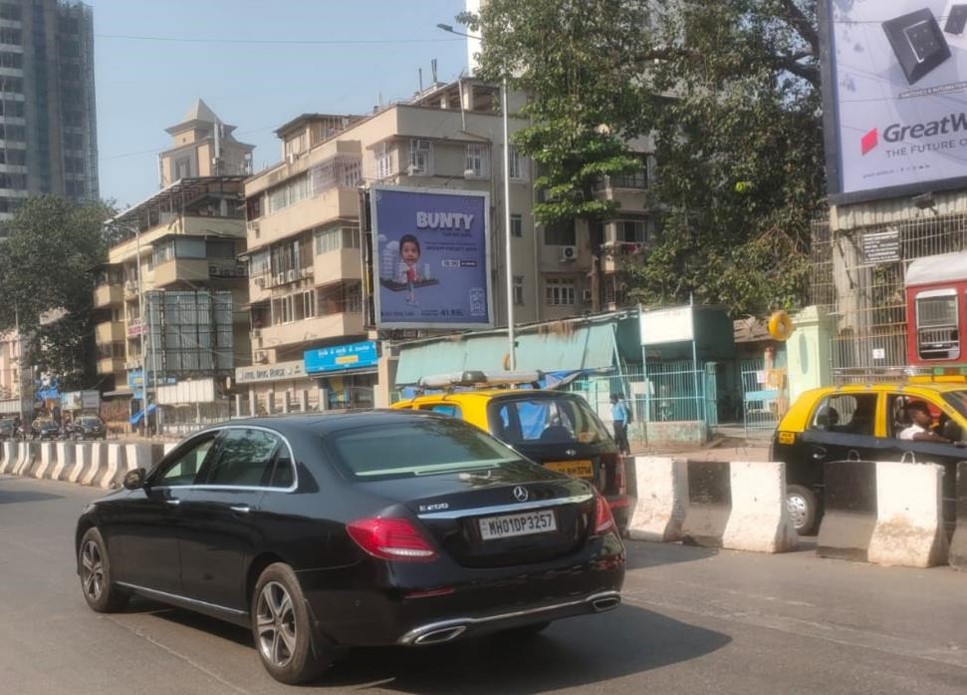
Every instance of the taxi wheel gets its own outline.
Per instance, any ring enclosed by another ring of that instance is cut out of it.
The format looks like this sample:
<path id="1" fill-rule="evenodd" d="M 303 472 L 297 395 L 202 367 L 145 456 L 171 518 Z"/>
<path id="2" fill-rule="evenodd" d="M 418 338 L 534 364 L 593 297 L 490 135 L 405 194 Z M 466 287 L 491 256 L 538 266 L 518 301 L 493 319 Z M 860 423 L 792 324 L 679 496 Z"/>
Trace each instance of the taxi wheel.
<path id="1" fill-rule="evenodd" d="M 805 487 L 796 485 L 787 486 L 786 502 L 787 508 L 795 529 L 799 536 L 810 535 L 813 531 L 816 523 L 817 513 L 817 502 L 815 494 Z"/>

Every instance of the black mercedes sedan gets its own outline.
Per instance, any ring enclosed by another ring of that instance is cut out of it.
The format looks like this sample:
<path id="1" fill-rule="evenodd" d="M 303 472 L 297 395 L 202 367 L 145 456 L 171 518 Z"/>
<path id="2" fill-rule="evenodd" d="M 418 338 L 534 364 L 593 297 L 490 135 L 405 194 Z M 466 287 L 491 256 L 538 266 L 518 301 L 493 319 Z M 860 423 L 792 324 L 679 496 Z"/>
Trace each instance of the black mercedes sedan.
<path id="1" fill-rule="evenodd" d="M 86 601 L 94 611 L 119 611 L 133 593 L 250 627 L 260 659 L 273 677 L 288 684 L 316 679 L 344 647 L 381 645 L 424 646 L 497 631 L 532 635 L 559 618 L 606 611 L 619 605 L 626 556 L 607 503 L 588 482 L 540 467 L 470 424 L 435 414 L 409 411 L 373 411 L 340 415 L 318 415 L 232 421 L 188 437 L 150 471 L 130 471 L 122 489 L 92 503 L 81 515 L 76 530 L 77 569 Z"/>

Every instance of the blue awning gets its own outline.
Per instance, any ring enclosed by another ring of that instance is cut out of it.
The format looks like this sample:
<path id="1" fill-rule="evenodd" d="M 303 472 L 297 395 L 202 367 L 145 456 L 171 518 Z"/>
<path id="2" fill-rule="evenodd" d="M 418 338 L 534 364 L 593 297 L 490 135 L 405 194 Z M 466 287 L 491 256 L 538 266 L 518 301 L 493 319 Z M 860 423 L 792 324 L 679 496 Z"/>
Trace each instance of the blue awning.
<path id="1" fill-rule="evenodd" d="M 527 332 L 517 335 L 516 366 L 519 371 L 567 372 L 592 369 L 608 369 L 614 365 L 614 329 L 611 323 L 577 326 L 568 331 Z M 424 376 L 474 370 L 492 372 L 504 371 L 508 347 L 506 334 L 489 332 L 484 334 L 462 336 L 461 340 L 445 340 L 401 346 L 397 368 L 396 385 L 416 384 Z"/>
<path id="2" fill-rule="evenodd" d="M 134 414 L 129 420 L 131 425 L 137 425 L 144 416 L 146 411 L 143 409 Z M 158 407 L 154 404 L 149 404 L 147 410 L 149 414 L 155 411 Z"/>

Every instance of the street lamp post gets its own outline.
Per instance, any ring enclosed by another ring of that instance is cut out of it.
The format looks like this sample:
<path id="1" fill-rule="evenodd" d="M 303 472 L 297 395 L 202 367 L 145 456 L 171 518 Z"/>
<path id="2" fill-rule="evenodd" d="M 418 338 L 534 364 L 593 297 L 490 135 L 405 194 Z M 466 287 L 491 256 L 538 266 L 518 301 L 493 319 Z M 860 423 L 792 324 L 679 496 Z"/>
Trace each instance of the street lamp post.
<path id="1" fill-rule="evenodd" d="M 506 300 L 508 343 L 508 352 L 509 356 L 508 365 L 511 371 L 516 370 L 516 350 L 513 287 L 514 289 L 512 258 L 510 196 L 509 104 L 506 74 L 502 78 L 501 94 L 503 137 L 503 170 L 504 210 L 505 260 Z M 480 40 L 480 37 L 456 31 L 452 25 L 442 24 L 436 24 L 439 29 L 458 36 Z"/>

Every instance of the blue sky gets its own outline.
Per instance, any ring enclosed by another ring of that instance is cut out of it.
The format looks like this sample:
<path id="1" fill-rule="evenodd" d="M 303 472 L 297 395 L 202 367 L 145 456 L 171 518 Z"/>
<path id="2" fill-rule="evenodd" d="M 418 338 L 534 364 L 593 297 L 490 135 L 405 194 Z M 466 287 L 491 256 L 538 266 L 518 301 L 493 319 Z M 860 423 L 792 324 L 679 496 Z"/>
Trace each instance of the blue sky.
<path id="1" fill-rule="evenodd" d="M 157 153 L 170 143 L 165 128 L 178 122 L 194 101 L 201 96 L 225 123 L 236 125 L 239 139 L 256 145 L 254 156 L 257 169 L 280 159 L 280 148 L 273 129 L 302 112 L 368 113 L 381 97 L 384 102 L 409 97 L 420 87 L 418 70 L 422 67 L 424 84 L 429 84 L 431 59 L 437 58 L 439 80 L 455 79 L 466 66 L 465 41 L 436 29 L 436 23 L 456 24 L 454 17 L 464 9 L 464 0 L 86 0 L 94 9 L 97 105 L 101 196 L 124 207 L 142 200 L 158 189 Z M 241 43 L 186 42 L 173 39 L 216 39 Z M 155 37 L 161 40 L 117 38 L 122 36 Z M 345 43 L 301 43 L 297 41 Z"/>

